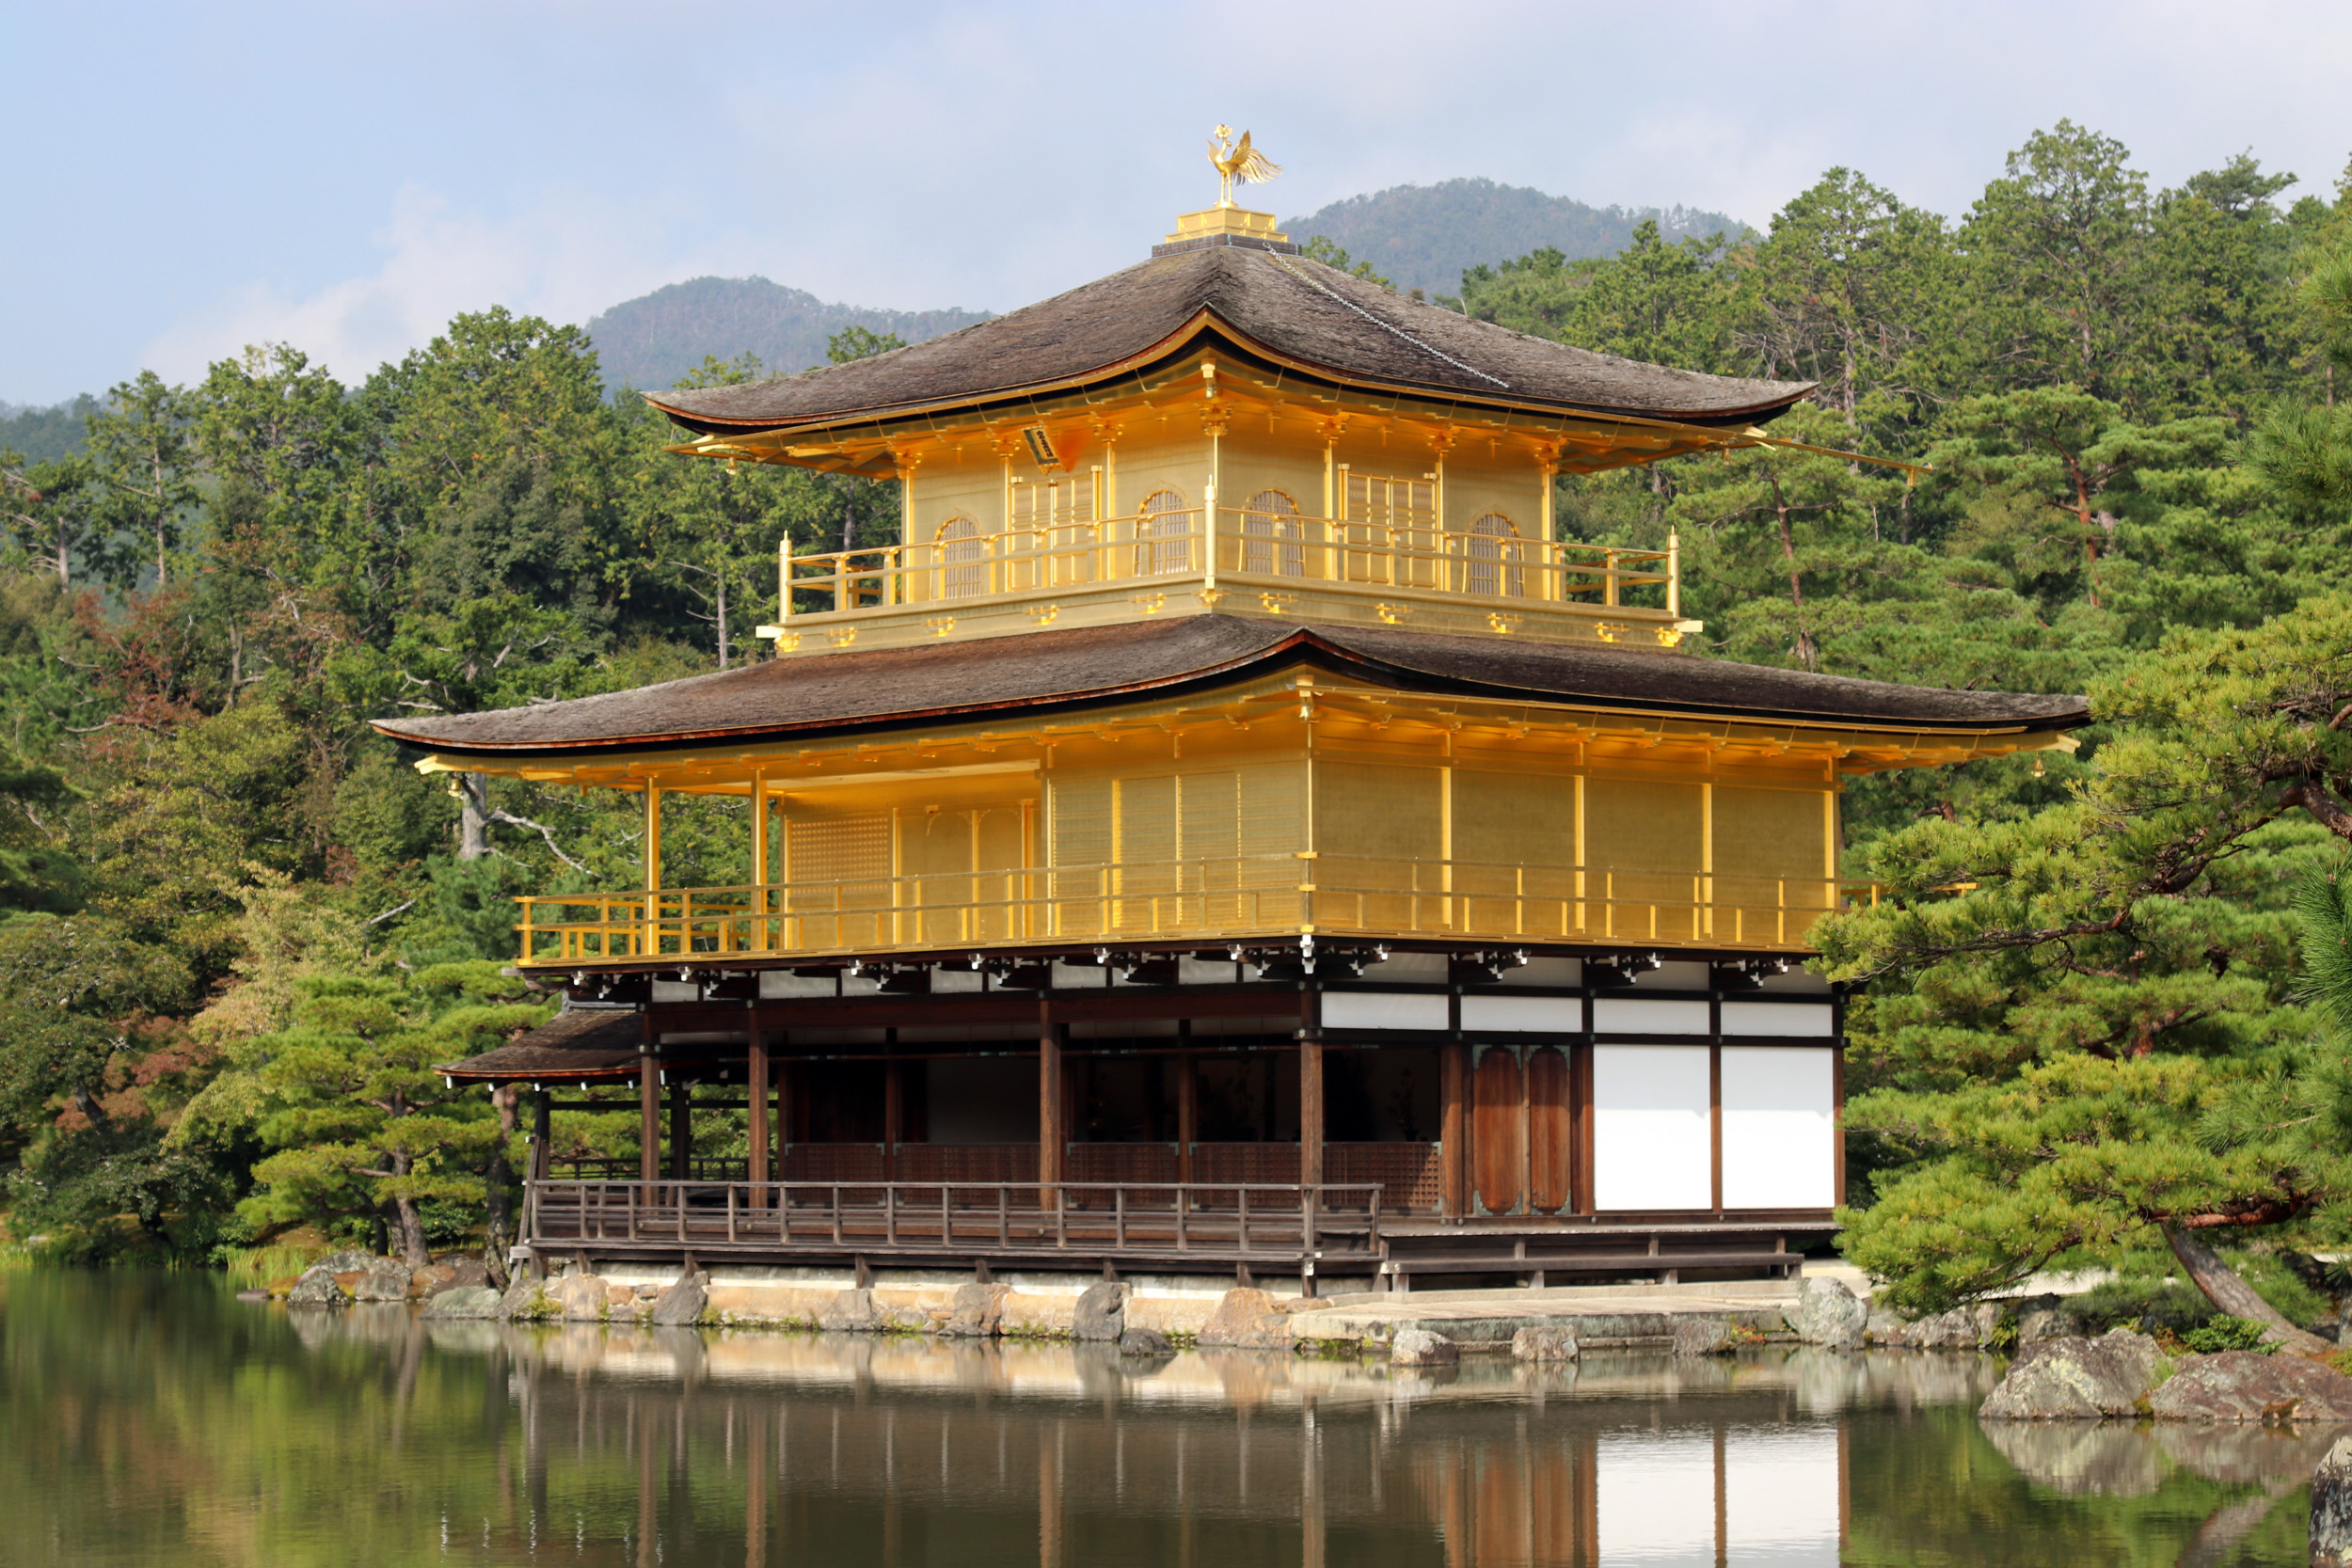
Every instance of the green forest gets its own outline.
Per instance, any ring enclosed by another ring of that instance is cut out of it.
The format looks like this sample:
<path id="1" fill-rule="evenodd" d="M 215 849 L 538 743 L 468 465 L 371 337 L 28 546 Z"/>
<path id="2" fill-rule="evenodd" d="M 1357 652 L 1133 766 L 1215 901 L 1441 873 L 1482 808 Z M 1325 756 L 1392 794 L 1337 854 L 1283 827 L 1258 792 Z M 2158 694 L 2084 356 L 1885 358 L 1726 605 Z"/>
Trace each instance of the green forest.
<path id="1" fill-rule="evenodd" d="M 1773 434 L 1914 467 L 1765 449 L 1561 481 L 1564 535 L 1652 547 L 1677 533 L 1699 655 L 1931 686 L 2090 693 L 2096 721 L 2074 752 L 1853 780 L 1847 795 L 1845 875 L 1877 888 L 1820 928 L 1821 972 L 1859 988 L 1850 1013 L 1848 1256 L 1891 1280 L 1888 1300 L 1922 1311 L 2012 1286 L 2042 1269 L 2173 1254 L 2201 1280 L 2230 1256 L 2294 1312 L 2312 1305 L 2270 1262 L 2352 1235 L 2352 904 L 2339 887 L 2352 815 L 2352 417 L 2335 388 L 2352 364 L 2352 170 L 2321 196 L 2244 154 L 2155 190 L 2115 141 L 2063 121 L 2018 149 L 1964 215 L 1919 211 L 1851 169 L 1831 170 L 1756 233 L 1668 241 L 1648 225 L 1615 257 L 1573 261 L 1549 249 L 1469 269 L 1445 305 L 1527 333 L 1699 371 L 1819 382 Z M 548 1006 L 508 979 L 513 893 L 626 885 L 636 873 L 633 807 L 513 783 L 422 779 L 366 728 L 371 716 L 475 710 L 617 689 L 755 658 L 776 551 L 881 542 L 896 523 L 890 484 L 670 457 L 673 431 L 631 396 L 610 399 L 581 331 L 489 308 L 352 387 L 281 344 L 250 349 L 185 388 L 143 373 L 89 407 L 78 452 L 0 464 L 0 1145 L 12 1243 L 28 1257 L 207 1259 L 295 1234 L 421 1250 L 498 1239 L 517 1159 L 513 1104 L 445 1090 L 430 1068 L 538 1019 Z M 747 834 L 720 801 L 682 805 L 664 835 L 673 878 L 707 886 L 739 879 Z M 749 356 L 697 372 L 702 383 L 760 374 Z M 558 1137 L 589 1146 L 608 1133 L 578 1116 Z M 887 345 L 852 328 L 835 358 Z"/>

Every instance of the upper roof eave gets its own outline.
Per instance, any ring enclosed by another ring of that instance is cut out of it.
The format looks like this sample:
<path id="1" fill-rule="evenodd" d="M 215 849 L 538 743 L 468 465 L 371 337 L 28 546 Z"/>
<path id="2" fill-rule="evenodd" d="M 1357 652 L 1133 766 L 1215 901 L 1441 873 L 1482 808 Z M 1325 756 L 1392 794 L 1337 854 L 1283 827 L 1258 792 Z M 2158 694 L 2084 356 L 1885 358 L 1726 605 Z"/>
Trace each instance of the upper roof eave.
<path id="1" fill-rule="evenodd" d="M 1773 420 L 1819 386 L 1819 382 L 1781 383 L 1788 390 L 1751 404 L 1693 414 L 1671 415 L 1628 406 L 1504 396 L 1461 388 L 1440 388 L 1367 376 L 1284 352 L 1258 341 L 1205 306 L 1182 326 L 1148 347 L 1081 372 L 1025 384 L 1011 383 L 965 395 L 848 408 L 792 420 L 732 420 L 688 411 L 663 400 L 662 392 L 640 392 L 644 401 L 679 426 L 701 435 L 751 436 L 814 433 L 847 426 L 888 424 L 932 419 L 952 410 L 980 411 L 1073 393 L 1127 376 L 1146 374 L 1157 366 L 1184 357 L 1205 334 L 1219 333 L 1237 350 L 1285 370 L 1344 389 L 1374 392 L 1386 397 L 1617 422 L 1645 427 L 1717 429 Z"/>

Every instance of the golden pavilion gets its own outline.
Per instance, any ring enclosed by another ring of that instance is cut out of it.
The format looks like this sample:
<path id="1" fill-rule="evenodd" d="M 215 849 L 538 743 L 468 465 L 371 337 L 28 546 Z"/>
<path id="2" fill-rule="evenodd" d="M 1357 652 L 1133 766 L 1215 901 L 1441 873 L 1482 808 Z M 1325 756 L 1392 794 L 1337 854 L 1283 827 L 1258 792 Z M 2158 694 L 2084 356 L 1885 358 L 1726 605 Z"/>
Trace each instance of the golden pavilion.
<path id="1" fill-rule="evenodd" d="M 1227 203 L 1188 216 L 1136 266 L 946 337 L 777 381 L 649 395 L 685 433 L 680 460 L 783 464 L 898 481 L 902 524 L 888 546 L 780 559 L 772 658 L 723 673 L 577 701 L 376 725 L 435 768 L 629 792 L 643 798 L 643 885 L 520 900 L 521 972 L 567 1000 L 549 1025 L 448 1072 L 535 1091 L 526 1255 L 825 1264 L 1279 1275 L 1402 1290 L 1415 1275 L 1529 1281 L 1788 1275 L 1842 1196 L 1840 995 L 1801 967 L 1812 922 L 1840 906 L 1838 794 L 1850 776 L 2068 745 L 2082 699 L 1916 689 L 1726 662 L 1692 653 L 1676 555 L 1555 539 L 1555 478 L 1755 444 L 1810 384 L 1717 377 L 1589 353 L 1419 303 L 1308 259 L 1263 214 Z M 681 888 L 663 878 L 662 808 L 681 796 L 730 796 L 747 807 L 750 883 Z M 618 1093 L 642 1117 L 634 1170 L 557 1169 L 547 1136 L 549 1108 L 612 1108 Z M 744 1111 L 747 1154 L 697 1154 L 694 1110 Z"/>

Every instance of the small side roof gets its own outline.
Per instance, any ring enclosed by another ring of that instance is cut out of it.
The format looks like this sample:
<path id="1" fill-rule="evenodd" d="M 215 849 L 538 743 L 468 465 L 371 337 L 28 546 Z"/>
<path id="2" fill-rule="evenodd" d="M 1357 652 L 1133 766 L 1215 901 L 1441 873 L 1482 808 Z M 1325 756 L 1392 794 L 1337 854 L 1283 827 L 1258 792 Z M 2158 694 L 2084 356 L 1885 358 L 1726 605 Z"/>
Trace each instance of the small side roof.
<path id="1" fill-rule="evenodd" d="M 477 714 L 375 720 L 374 728 L 392 739 L 447 754 L 490 757 L 570 756 L 685 744 L 828 736 L 920 722 L 970 721 L 1015 709 L 1027 716 L 1151 693 L 1233 682 L 1305 664 L 1399 689 L 1743 721 L 1912 731 L 2062 731 L 2090 721 L 2085 697 L 1909 687 L 1669 653 L 1206 615 L 887 649 L 853 650 L 769 661 L 628 691 Z"/>
<path id="2" fill-rule="evenodd" d="M 644 395 L 653 405 L 698 434 L 728 434 L 880 419 L 1033 395 L 1139 369 L 1181 352 L 1203 332 L 1221 327 L 1241 345 L 1328 379 L 1468 401 L 1713 425 L 1772 419 L 1815 384 L 1716 376 L 1616 357 L 1520 333 L 1409 299 L 1308 259 L 1239 246 L 1217 246 L 1148 261 L 1038 304 L 896 351 L 778 380 Z"/>
<path id="3" fill-rule="evenodd" d="M 631 1007 L 593 1006 L 567 1008 L 541 1025 L 487 1053 L 437 1069 L 449 1076 L 470 1082 L 508 1082 L 521 1080 L 553 1083 L 598 1082 L 629 1077 L 638 1070 L 642 1024 L 639 1013 Z"/>

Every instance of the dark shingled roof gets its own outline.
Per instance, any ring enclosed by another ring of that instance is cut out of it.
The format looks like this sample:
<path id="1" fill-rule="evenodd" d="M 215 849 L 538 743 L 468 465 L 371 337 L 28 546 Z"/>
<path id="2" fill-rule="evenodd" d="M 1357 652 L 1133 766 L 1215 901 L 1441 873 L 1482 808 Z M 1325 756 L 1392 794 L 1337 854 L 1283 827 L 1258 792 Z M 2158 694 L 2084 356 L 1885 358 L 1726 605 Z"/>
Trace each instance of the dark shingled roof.
<path id="1" fill-rule="evenodd" d="M 628 1075 L 636 1070 L 642 1035 L 640 1016 L 634 1008 L 593 1007 L 568 1009 L 493 1051 L 437 1069 L 456 1078 L 496 1082 L 525 1079 L 557 1082 Z"/>
<path id="2" fill-rule="evenodd" d="M 1470 400 L 1716 424 L 1772 418 L 1811 388 L 1810 383 L 1721 377 L 1629 360 L 1540 339 L 1406 298 L 1317 262 L 1248 248 L 1220 246 L 1149 261 L 1036 305 L 903 349 L 774 381 L 646 394 L 649 402 L 692 430 L 737 432 L 869 418 L 1009 397 L 1146 365 L 1181 351 L 1208 316 L 1249 343 L 1342 380 Z"/>
<path id="3" fill-rule="evenodd" d="M 1009 709 L 1029 718 L 1053 709 L 1245 679 L 1302 663 L 1396 689 L 1761 721 L 1799 721 L 1896 730 L 2066 729 L 2089 721 L 2084 698 L 1907 687 L 1661 652 L 1333 626 L 1308 626 L 1216 614 L 778 659 L 633 690 L 481 714 L 375 721 L 375 728 L 394 739 L 445 752 L 514 755 L 622 750 L 692 741 L 807 736 L 923 722 L 980 721 Z"/>

